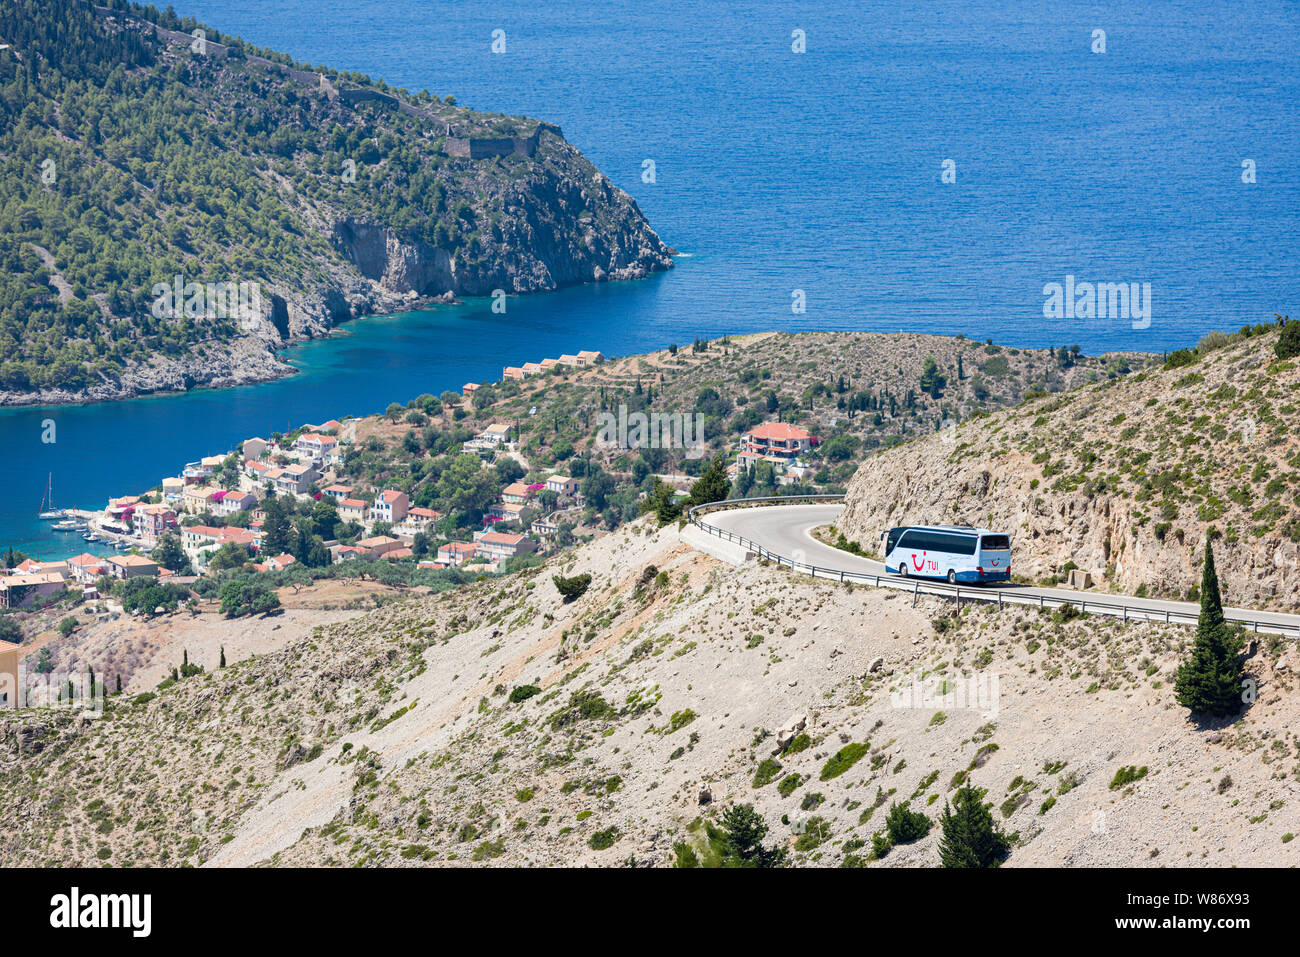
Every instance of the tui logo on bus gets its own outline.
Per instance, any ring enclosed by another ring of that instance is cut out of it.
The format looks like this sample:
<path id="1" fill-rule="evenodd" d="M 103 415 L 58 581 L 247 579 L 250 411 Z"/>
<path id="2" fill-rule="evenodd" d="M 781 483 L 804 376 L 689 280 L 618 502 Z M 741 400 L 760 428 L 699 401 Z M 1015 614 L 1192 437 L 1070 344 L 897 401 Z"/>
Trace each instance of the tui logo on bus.
<path id="1" fill-rule="evenodd" d="M 926 558 L 926 553 L 924 550 L 919 561 L 915 553 L 912 553 L 911 558 L 913 568 L 918 572 L 925 570 L 934 571 L 938 571 L 938 565 L 936 561 Z"/>

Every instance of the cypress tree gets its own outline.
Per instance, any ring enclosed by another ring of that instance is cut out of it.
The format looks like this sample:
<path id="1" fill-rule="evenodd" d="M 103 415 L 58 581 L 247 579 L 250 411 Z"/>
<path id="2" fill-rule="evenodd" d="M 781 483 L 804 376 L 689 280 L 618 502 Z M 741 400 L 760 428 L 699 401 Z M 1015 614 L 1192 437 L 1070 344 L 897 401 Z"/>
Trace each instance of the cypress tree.
<path id="1" fill-rule="evenodd" d="M 1223 615 L 1219 586 L 1208 533 L 1200 594 L 1200 611 L 1195 639 L 1189 656 L 1180 664 L 1175 677 L 1176 701 L 1193 713 L 1221 717 L 1237 714 L 1242 706 L 1241 689 L 1243 666 L 1239 659 L 1240 638 L 1227 624 Z"/>
<path id="2" fill-rule="evenodd" d="M 956 792 L 951 810 L 946 802 L 940 822 L 943 833 L 939 846 L 941 865 L 946 868 L 986 868 L 997 867 L 1010 851 L 1010 841 L 995 824 L 990 810 L 991 806 L 983 803 L 984 790 L 966 784 Z"/>
<path id="3" fill-rule="evenodd" d="M 226 658 L 224 652 L 224 646 L 221 646 L 220 651 L 220 657 L 219 668 L 226 668 Z"/>

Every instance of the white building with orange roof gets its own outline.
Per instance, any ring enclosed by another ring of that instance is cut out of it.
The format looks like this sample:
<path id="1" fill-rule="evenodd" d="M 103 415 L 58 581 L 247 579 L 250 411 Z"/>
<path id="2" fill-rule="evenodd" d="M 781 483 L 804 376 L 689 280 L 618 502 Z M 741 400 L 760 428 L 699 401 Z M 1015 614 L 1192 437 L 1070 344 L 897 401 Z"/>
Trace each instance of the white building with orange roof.
<path id="1" fill-rule="evenodd" d="M 800 453 L 809 450 L 817 439 L 805 430 L 788 423 L 770 422 L 761 424 L 748 432 L 742 437 L 740 450 L 737 460 L 738 465 L 746 468 L 761 460 L 783 467 L 794 461 Z"/>
<path id="2" fill-rule="evenodd" d="M 343 498 L 338 501 L 337 509 L 340 520 L 365 524 L 369 516 L 370 506 L 365 500 L 352 498 Z"/>
<path id="3" fill-rule="evenodd" d="M 500 562 L 517 555 L 530 553 L 536 550 L 537 544 L 523 535 L 497 532 L 488 532 L 476 533 L 475 537 L 479 554 L 485 556 L 489 561 Z"/>
<path id="4" fill-rule="evenodd" d="M 475 543 L 451 542 L 440 546 L 437 555 L 437 561 L 445 566 L 452 567 L 461 565 L 473 558 L 477 555 L 478 547 Z"/>

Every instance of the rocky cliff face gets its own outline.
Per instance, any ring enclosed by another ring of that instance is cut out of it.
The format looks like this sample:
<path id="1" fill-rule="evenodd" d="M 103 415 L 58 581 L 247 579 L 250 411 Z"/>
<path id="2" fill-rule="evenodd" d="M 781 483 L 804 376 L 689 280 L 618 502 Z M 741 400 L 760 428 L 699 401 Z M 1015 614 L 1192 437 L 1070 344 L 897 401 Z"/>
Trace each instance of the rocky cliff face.
<path id="1" fill-rule="evenodd" d="M 876 548 L 881 530 L 894 525 L 954 523 L 1006 529 L 1013 539 L 1013 573 L 1037 581 L 1061 573 L 1068 563 L 1090 572 L 1102 590 L 1182 598 L 1198 585 L 1207 532 L 1212 538 L 1225 603 L 1293 611 L 1300 607 L 1300 480 L 1294 397 L 1300 376 L 1290 363 L 1274 363 L 1272 334 L 1214 350 L 1190 366 L 1137 375 L 1030 402 L 1018 408 L 913 441 L 866 460 L 851 484 L 840 526 L 849 538 Z"/>

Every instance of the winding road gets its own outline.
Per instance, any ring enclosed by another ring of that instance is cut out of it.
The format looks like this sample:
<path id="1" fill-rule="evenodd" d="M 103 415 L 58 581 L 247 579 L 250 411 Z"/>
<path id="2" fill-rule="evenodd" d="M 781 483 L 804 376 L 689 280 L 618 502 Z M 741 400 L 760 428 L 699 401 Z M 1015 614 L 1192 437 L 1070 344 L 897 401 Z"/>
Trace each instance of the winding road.
<path id="1" fill-rule="evenodd" d="M 841 572 L 880 578 L 882 584 L 938 595 L 957 595 L 961 599 L 996 601 L 1000 591 L 1004 601 L 1025 604 L 1069 602 L 1090 612 L 1190 624 L 1195 622 L 1199 609 L 1196 603 L 1127 597 L 1108 593 L 1016 585 L 950 586 L 946 582 L 901 577 L 887 573 L 881 562 L 862 558 L 820 542 L 810 534 L 814 528 L 835 523 L 844 505 L 831 503 L 760 506 L 711 511 L 698 516 L 699 523 L 742 537 L 795 564 L 796 571 L 805 565 L 816 566 L 815 577 L 832 577 Z M 1226 618 L 1244 622 L 1249 629 L 1300 637 L 1300 615 L 1225 607 Z"/>

